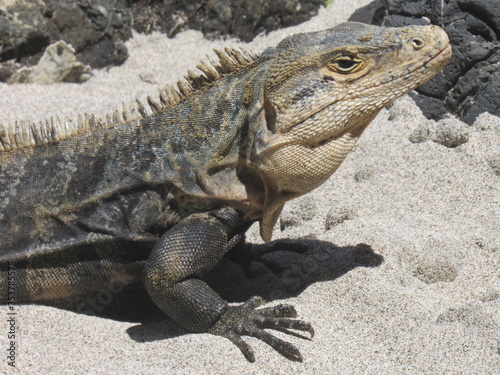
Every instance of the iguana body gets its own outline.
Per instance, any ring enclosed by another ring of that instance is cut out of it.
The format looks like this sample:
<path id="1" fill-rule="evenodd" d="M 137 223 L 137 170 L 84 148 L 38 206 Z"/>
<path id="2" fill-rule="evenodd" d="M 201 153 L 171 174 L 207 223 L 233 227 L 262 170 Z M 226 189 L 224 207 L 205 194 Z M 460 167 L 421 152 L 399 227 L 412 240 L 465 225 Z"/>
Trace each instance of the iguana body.
<path id="1" fill-rule="evenodd" d="M 260 221 L 262 239 L 270 240 L 273 227 L 286 201 L 304 194 L 321 185 L 338 167 L 368 124 L 385 105 L 431 78 L 442 68 L 451 55 L 446 34 L 438 27 L 383 28 L 347 22 L 328 30 L 291 36 L 257 57 L 230 50 L 219 54 L 220 64 L 199 64 L 202 75 L 191 73 L 179 85 L 179 90 L 167 89 L 160 104 L 150 101 L 151 113 L 139 104 L 138 115 L 116 112 L 105 121 L 88 116 L 75 122 L 69 120 L 28 126 L 24 124 L 0 127 L 0 262 L 15 261 L 17 270 L 17 302 L 62 298 L 98 290 L 113 282 L 125 284 L 143 280 L 153 300 L 164 312 L 188 330 L 226 336 L 238 346 L 249 360 L 254 360 L 253 353 L 240 335 L 250 335 L 260 338 L 290 359 L 301 360 L 300 354 L 294 346 L 270 335 L 262 328 L 293 329 L 314 332 L 308 323 L 293 319 L 297 314 L 290 305 L 254 310 L 262 301 L 255 297 L 242 306 L 231 307 L 202 281 L 202 276 L 216 265 L 222 256 L 239 242 L 252 222 Z"/>

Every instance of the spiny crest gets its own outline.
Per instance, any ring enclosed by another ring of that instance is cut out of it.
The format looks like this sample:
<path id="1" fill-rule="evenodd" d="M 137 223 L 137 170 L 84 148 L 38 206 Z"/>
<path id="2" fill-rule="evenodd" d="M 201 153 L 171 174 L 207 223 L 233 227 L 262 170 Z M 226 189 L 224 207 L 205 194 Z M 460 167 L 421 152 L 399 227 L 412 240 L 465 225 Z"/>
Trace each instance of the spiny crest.
<path id="1" fill-rule="evenodd" d="M 136 99 L 136 105 L 129 106 L 128 110 L 124 103 L 122 111 L 116 110 L 102 119 L 89 114 L 79 115 L 76 121 L 71 118 L 46 120 L 45 122 L 31 123 L 23 121 L 4 125 L 0 124 L 0 152 L 4 152 L 56 142 L 74 135 L 81 134 L 96 130 L 115 127 L 127 122 L 142 119 L 174 106 L 197 91 L 210 86 L 225 75 L 248 66 L 256 61 L 256 56 L 243 49 L 239 50 L 226 47 L 224 51 L 213 49 L 220 61 L 216 63 L 207 55 L 208 62 L 202 61 L 196 66 L 203 74 L 196 73 L 191 70 L 176 84 L 177 89 L 171 85 L 159 92 L 159 103 L 149 96 L 147 98 L 147 107 L 140 101 Z"/>

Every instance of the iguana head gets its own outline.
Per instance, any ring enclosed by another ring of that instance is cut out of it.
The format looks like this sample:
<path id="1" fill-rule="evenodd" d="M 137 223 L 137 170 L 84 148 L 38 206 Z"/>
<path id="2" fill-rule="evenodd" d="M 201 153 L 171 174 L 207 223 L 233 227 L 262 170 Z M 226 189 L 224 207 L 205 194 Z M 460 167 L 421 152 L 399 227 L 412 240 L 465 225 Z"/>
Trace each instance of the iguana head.
<path id="1" fill-rule="evenodd" d="M 253 162 L 264 182 L 265 192 L 263 215 L 261 222 L 261 236 L 266 241 L 270 240 L 273 227 L 286 201 L 309 192 L 324 183 L 338 167 L 368 124 L 384 106 L 430 79 L 441 70 L 451 56 L 451 49 L 446 33 L 438 26 L 413 26 L 402 28 L 385 28 L 356 23 L 343 23 L 331 29 L 317 32 L 293 35 L 283 40 L 276 48 L 265 51 L 263 55 L 269 58 L 268 71 L 264 86 L 263 110 L 256 124 Z"/>

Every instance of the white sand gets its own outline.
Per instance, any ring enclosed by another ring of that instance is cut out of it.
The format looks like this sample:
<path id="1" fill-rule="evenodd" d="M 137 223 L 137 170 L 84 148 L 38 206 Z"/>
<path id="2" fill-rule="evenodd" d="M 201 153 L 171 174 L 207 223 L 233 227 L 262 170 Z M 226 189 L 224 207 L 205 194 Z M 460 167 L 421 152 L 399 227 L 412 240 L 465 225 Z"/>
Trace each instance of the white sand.
<path id="1" fill-rule="evenodd" d="M 18 372 L 11 371 L 2 355 L 0 372 L 29 374 L 250 374 L 500 374 L 500 118 L 484 113 L 471 128 L 455 120 L 435 122 L 426 120 L 408 96 L 377 117 L 337 173 L 317 191 L 290 203 L 283 215 L 284 231 L 275 230 L 275 238 L 312 238 L 311 250 L 303 255 L 274 256 L 288 271 L 277 278 L 292 291 L 294 282 L 302 280 L 307 288 L 286 301 L 295 305 L 300 316 L 314 324 L 316 335 L 312 341 L 285 337 L 299 347 L 304 357 L 304 363 L 289 362 L 260 341 L 247 337 L 256 352 L 257 362 L 250 365 L 229 341 L 206 334 L 185 334 L 170 321 L 152 322 L 138 330 L 138 324 L 88 316 L 54 308 L 32 305 L 19 307 L 22 338 L 18 350 Z M 199 32 L 190 31 L 170 40 L 160 35 L 136 36 L 128 44 L 131 56 L 123 66 L 95 73 L 95 77 L 83 85 L 63 84 L 47 86 L 25 85 L 0 85 L 0 122 L 45 118 L 55 115 L 71 115 L 85 111 L 103 114 L 125 102 L 156 92 L 156 88 L 175 81 L 210 50 L 235 41 L 213 42 L 204 40 Z M 370 0 L 337 0 L 334 5 L 305 24 L 258 38 L 247 48 L 259 51 L 292 33 L 327 28 L 345 20 L 358 7 L 367 4 Z M 469 141 L 455 148 L 448 148 L 431 140 L 413 144 L 408 139 L 427 127 L 450 137 L 455 132 L 468 133 Z M 375 254 L 383 255 L 384 263 L 377 267 L 363 267 L 373 256 L 352 248 L 361 243 L 369 245 Z M 255 225 L 248 236 L 249 241 L 260 242 Z M 5 325 L 0 340 L 2 350 L 7 348 Z M 6 318 L 6 309 L 1 307 L 2 319 Z M 328 246 L 329 241 L 339 248 Z"/>

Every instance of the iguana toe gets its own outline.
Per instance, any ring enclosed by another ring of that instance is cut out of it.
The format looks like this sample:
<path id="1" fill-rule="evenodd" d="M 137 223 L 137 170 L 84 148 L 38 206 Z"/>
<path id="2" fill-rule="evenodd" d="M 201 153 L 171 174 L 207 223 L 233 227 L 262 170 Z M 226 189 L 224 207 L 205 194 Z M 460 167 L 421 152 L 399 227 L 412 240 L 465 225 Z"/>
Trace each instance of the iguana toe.
<path id="1" fill-rule="evenodd" d="M 306 331 L 313 337 L 314 331 L 310 323 L 301 320 L 291 319 L 297 316 L 295 308 L 291 305 L 283 304 L 277 306 L 260 309 L 255 309 L 266 302 L 260 297 L 253 297 L 240 306 L 230 306 L 220 319 L 209 331 L 209 333 L 227 338 L 233 342 L 250 362 L 255 362 L 255 357 L 252 348 L 243 340 L 241 336 L 252 336 L 263 341 L 289 360 L 302 361 L 302 355 L 294 345 L 280 339 L 265 331 L 264 329 L 268 328 L 282 331 L 303 338 L 307 337 L 288 330 Z"/>

